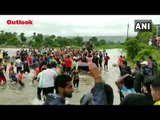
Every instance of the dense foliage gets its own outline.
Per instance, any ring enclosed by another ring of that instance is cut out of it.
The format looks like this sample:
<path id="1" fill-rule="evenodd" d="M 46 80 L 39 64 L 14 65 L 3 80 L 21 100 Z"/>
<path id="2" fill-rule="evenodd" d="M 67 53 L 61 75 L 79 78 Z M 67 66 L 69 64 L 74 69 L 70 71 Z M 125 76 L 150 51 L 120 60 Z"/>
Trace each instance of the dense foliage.
<path id="1" fill-rule="evenodd" d="M 79 36 L 71 37 L 71 38 L 59 36 L 51 35 L 50 36 L 48 35 L 45 36 L 45 35 L 38 33 L 38 34 L 34 32 L 32 36 L 31 37 L 27 37 L 26 38 L 25 33 L 20 33 L 20 35 L 18 35 L 15 31 L 14 33 L 1 31 L 0 36 L 0 45 L 12 45 L 16 47 L 19 47 L 23 45 L 27 47 L 41 48 L 44 47 L 62 47 L 69 46 L 78 48 L 82 48 L 85 43 L 86 42 L 82 39 L 84 38 Z M 102 39 L 98 40 L 97 37 L 93 37 L 91 38 L 95 48 L 97 49 L 101 48 L 102 49 L 113 48 L 117 47 L 119 48 L 121 47 L 121 43 L 120 42 L 116 43 L 110 41 L 106 42 L 106 40 Z"/>
<path id="2" fill-rule="evenodd" d="M 150 57 L 150 55 L 157 61 L 159 69 L 160 71 L 160 50 L 156 48 L 155 47 L 148 44 L 148 42 L 156 36 L 157 32 L 155 26 L 152 27 L 152 32 L 139 32 L 136 37 L 134 37 L 126 39 L 125 44 L 124 42 L 125 48 L 124 46 L 125 50 L 126 54 L 127 52 L 127 58 L 128 60 L 133 62 L 138 61 L 148 60 L 147 59 L 149 55 Z"/>

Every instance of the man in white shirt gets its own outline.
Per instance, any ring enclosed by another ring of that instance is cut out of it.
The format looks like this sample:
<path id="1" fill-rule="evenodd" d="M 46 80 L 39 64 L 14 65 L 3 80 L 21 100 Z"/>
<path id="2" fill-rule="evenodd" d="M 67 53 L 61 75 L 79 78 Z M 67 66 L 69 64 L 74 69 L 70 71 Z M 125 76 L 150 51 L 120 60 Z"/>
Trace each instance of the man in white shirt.
<path id="1" fill-rule="evenodd" d="M 15 66 L 17 69 L 17 73 L 19 73 L 22 69 L 22 62 L 20 58 L 21 57 L 18 57 L 15 62 Z"/>
<path id="2" fill-rule="evenodd" d="M 41 76 L 43 81 L 40 82 L 42 82 L 43 90 L 43 95 L 46 96 L 49 94 L 47 93 L 54 93 L 54 83 L 55 79 L 58 74 L 56 70 L 54 68 L 53 70 L 53 65 L 52 64 L 48 64 L 47 67 L 47 69 L 43 71 L 42 72 Z"/>

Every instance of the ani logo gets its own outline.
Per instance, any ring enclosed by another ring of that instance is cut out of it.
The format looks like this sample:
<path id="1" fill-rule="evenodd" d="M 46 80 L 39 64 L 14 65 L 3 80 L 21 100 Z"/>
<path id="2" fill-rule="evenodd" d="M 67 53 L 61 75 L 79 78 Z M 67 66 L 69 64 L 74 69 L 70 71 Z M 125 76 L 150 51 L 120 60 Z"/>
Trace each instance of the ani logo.
<path id="1" fill-rule="evenodd" d="M 152 20 L 135 20 L 134 23 L 134 28 L 135 32 L 141 32 L 139 31 L 146 32 L 151 32 L 152 30 Z"/>

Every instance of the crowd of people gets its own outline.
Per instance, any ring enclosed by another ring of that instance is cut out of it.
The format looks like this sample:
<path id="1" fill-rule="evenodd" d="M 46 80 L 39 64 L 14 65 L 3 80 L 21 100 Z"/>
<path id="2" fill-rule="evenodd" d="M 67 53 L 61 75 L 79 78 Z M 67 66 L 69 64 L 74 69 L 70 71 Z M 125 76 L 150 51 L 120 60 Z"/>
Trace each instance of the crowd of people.
<path id="1" fill-rule="evenodd" d="M 43 105 L 65 105 L 66 103 L 65 98 L 67 97 L 71 98 L 74 90 L 78 91 L 80 78 L 79 74 L 81 70 L 85 70 L 93 77 L 95 84 L 89 93 L 84 94 L 80 101 L 80 105 L 113 105 L 114 97 L 113 88 L 102 79 L 101 72 L 102 68 L 108 72 L 108 63 L 110 58 L 107 52 L 103 53 L 102 51 L 99 51 L 83 49 L 61 48 L 57 49 L 50 48 L 34 49 L 31 48 L 27 49 L 22 49 L 17 51 L 15 57 L 11 57 L 9 61 L 5 58 L 1 60 L 0 67 L 0 84 L 6 84 L 7 82 L 4 72 L 8 71 L 8 76 L 12 82 L 19 83 L 21 87 L 25 87 L 25 83 L 23 81 L 23 74 L 29 73 L 32 68 L 35 72 L 34 78 L 32 80 L 32 84 L 37 84 L 37 99 L 43 101 L 44 101 Z M 115 81 L 120 95 L 120 105 L 160 105 L 160 81 L 158 76 L 158 70 L 156 61 L 151 57 L 153 56 L 148 56 L 148 60 L 144 61 L 137 61 L 135 64 L 135 69 L 133 72 L 124 57 L 120 56 L 118 60 L 120 75 L 119 79 Z"/>
<path id="2" fill-rule="evenodd" d="M 117 80 L 115 82 L 118 88 L 120 96 L 121 105 L 150 105 L 157 104 L 156 102 L 155 104 L 154 94 L 152 88 L 153 85 L 158 82 L 159 84 L 160 82 L 160 80 L 157 79 L 160 79 L 156 76 L 160 76 L 158 74 L 158 67 L 157 62 L 151 57 L 153 56 L 148 56 L 148 58 L 145 62 L 144 60 L 135 62 L 135 69 L 136 70 L 132 71 L 130 66 L 128 66 L 127 62 L 121 55 L 119 58 L 119 65 L 120 75 L 121 77 Z"/>
<path id="3" fill-rule="evenodd" d="M 4 73 L 8 73 L 9 79 L 10 77 L 11 82 L 15 83 L 19 83 L 21 87 L 25 87 L 25 84 L 22 79 L 23 79 L 23 74 L 28 73 L 30 73 L 30 69 L 32 69 L 35 71 L 35 75 L 32 81 L 33 84 L 36 84 L 38 80 L 37 97 L 37 98 L 42 101 L 41 93 L 42 91 L 44 100 L 45 100 L 48 93 L 52 93 L 55 88 L 54 87 L 54 83 L 55 79 L 59 74 L 68 75 L 72 77 L 73 84 L 77 91 L 78 93 L 79 81 L 79 73 L 81 68 L 84 70 L 85 67 L 82 64 L 86 63 L 86 65 L 88 64 L 95 63 L 98 68 L 102 70 L 102 65 L 103 57 L 104 57 L 101 51 L 93 51 L 89 53 L 88 54 L 88 50 L 83 50 L 67 48 L 54 49 L 50 48 L 44 49 L 33 49 L 29 48 L 31 49 L 25 49 L 17 50 L 14 57 L 12 57 L 8 62 L 4 57 L 3 62 L 5 59 L 7 63 L 1 62 L 0 80 L 1 84 L 6 84 L 7 82 L 6 78 L 4 74 Z M 89 72 L 89 69 L 86 69 L 87 72 Z M 107 66 L 107 63 L 104 64 Z"/>

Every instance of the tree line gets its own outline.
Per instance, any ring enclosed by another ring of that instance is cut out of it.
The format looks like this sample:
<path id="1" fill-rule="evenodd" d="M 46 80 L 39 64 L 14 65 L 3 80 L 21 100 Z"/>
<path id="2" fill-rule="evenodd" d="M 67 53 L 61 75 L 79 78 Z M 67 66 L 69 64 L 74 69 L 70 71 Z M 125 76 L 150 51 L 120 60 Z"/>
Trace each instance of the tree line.
<path id="1" fill-rule="evenodd" d="M 4 32 L 2 29 L 0 32 L 0 45 L 11 45 L 19 47 L 23 45 L 27 46 L 28 47 L 33 47 L 37 48 L 46 47 L 58 47 L 73 46 L 77 46 L 82 47 L 84 45 L 85 41 L 84 42 L 83 37 L 77 36 L 70 38 L 60 36 L 50 35 L 46 35 L 44 36 L 43 34 L 34 32 L 32 36 L 31 37 L 27 37 L 26 38 L 25 33 L 21 32 L 19 36 L 16 32 Z M 95 46 L 100 46 L 110 44 L 120 44 L 120 42 L 116 43 L 115 43 L 112 41 L 105 42 L 107 41 L 103 39 L 98 40 L 97 37 L 91 37 L 92 41 Z"/>

